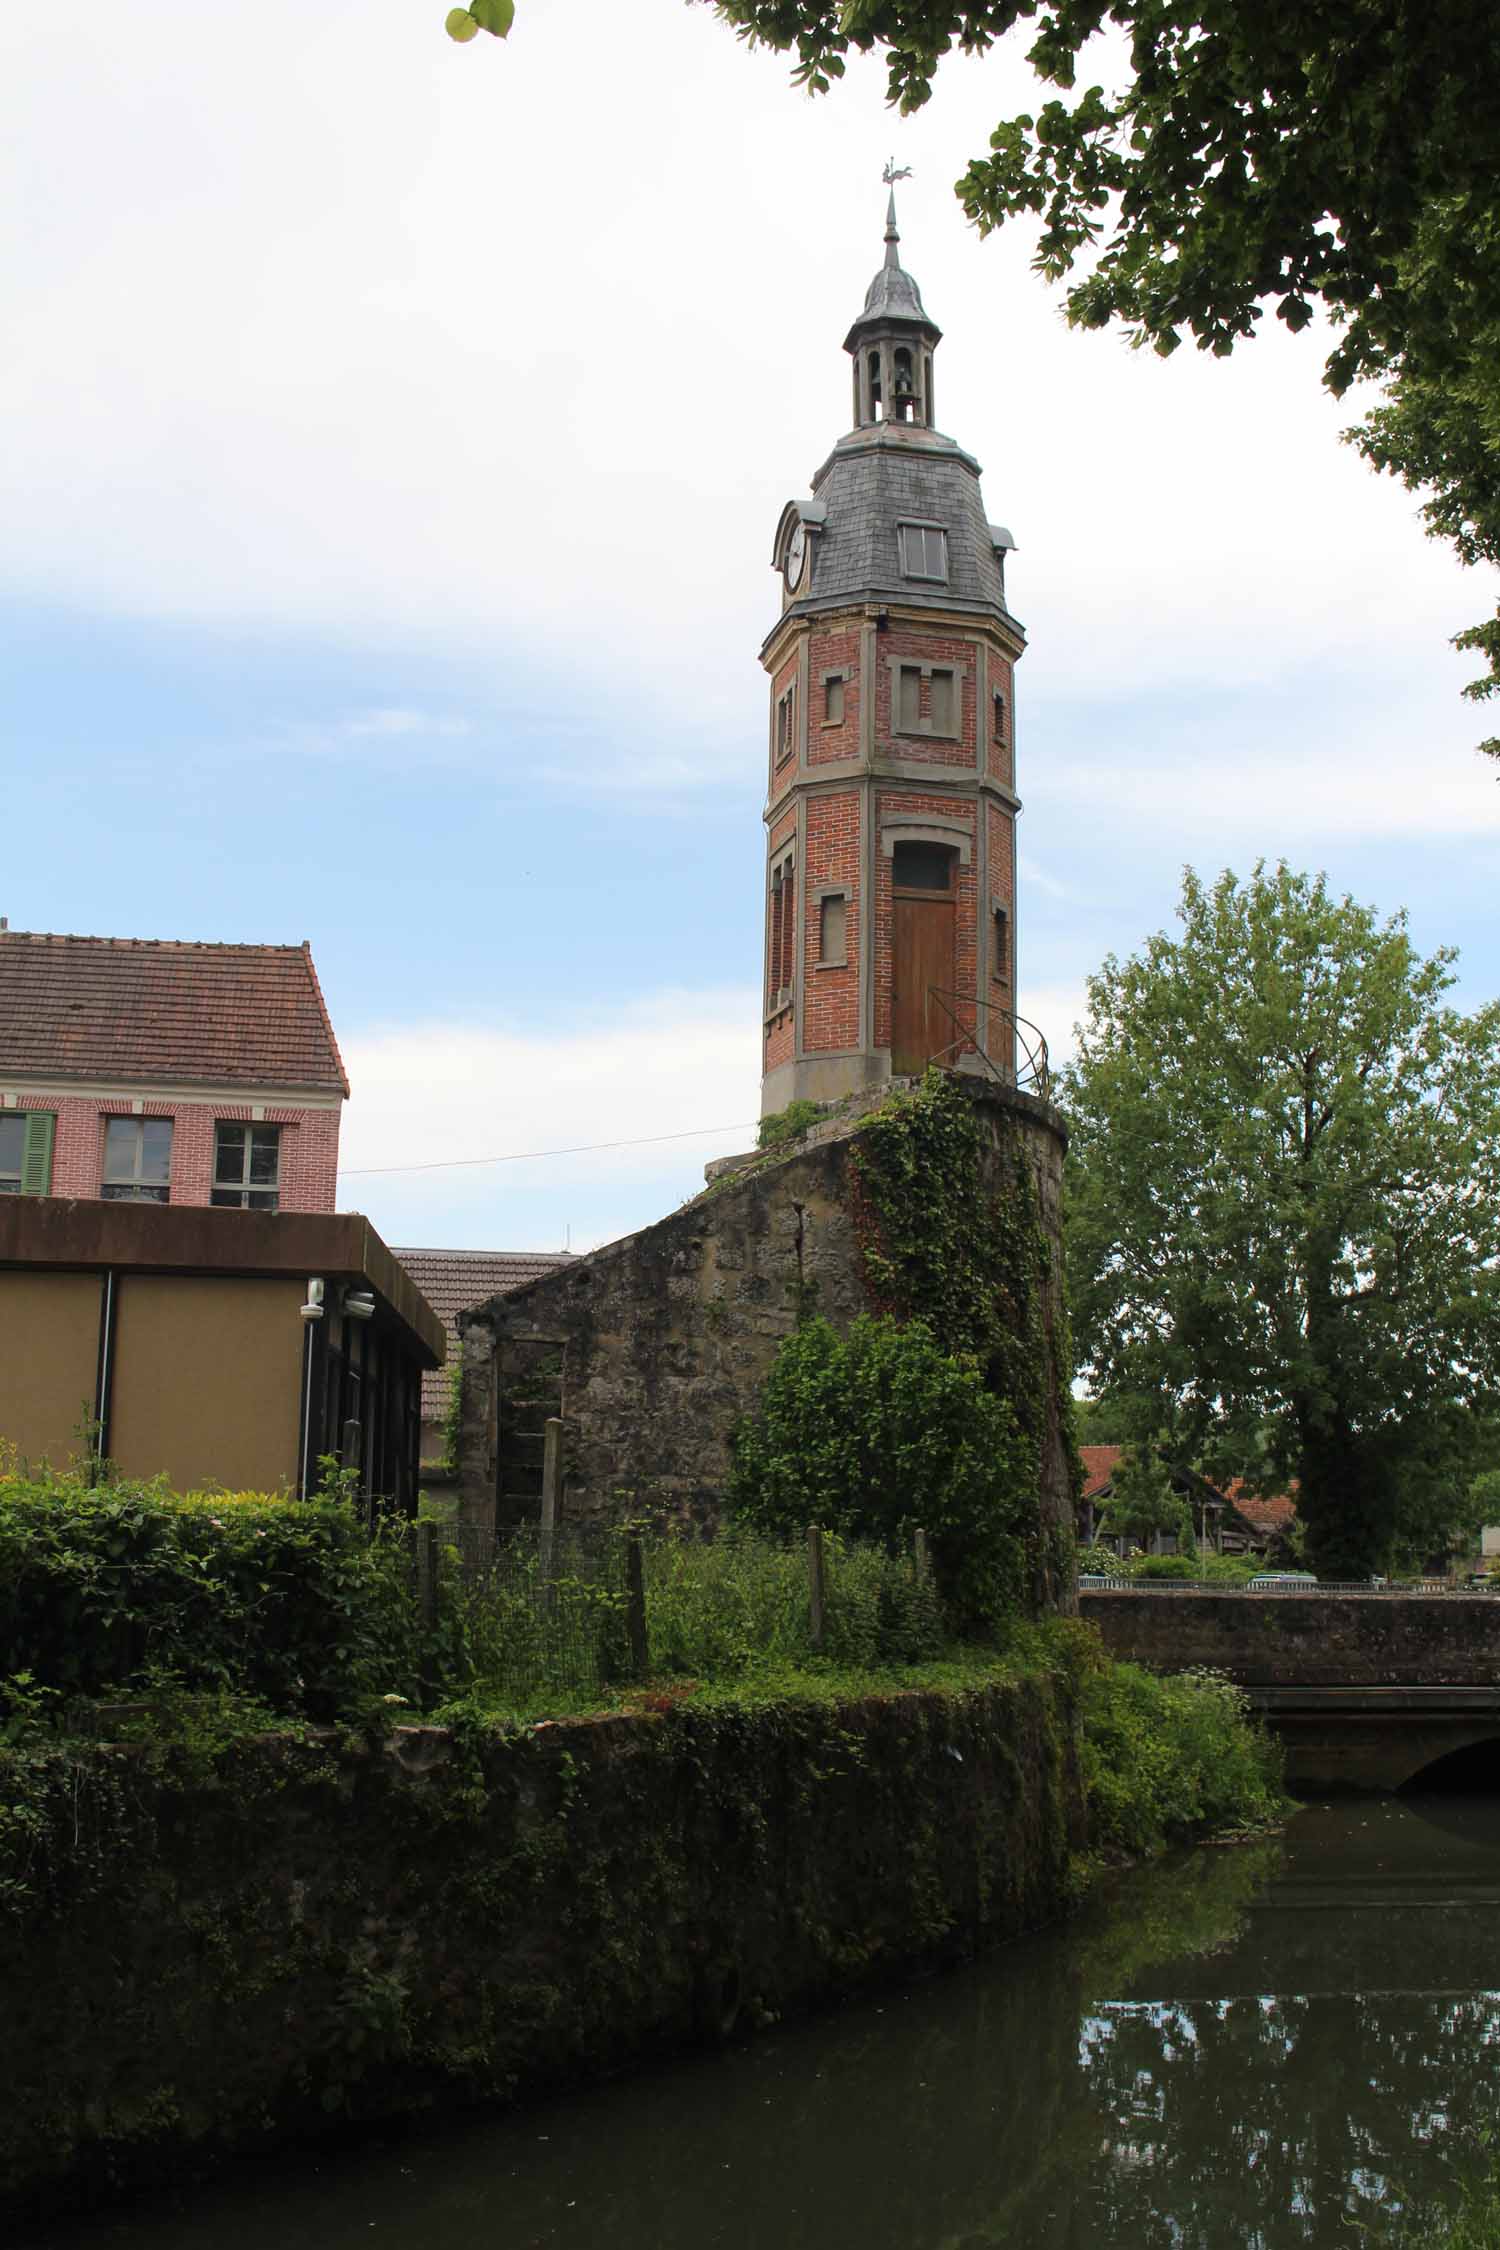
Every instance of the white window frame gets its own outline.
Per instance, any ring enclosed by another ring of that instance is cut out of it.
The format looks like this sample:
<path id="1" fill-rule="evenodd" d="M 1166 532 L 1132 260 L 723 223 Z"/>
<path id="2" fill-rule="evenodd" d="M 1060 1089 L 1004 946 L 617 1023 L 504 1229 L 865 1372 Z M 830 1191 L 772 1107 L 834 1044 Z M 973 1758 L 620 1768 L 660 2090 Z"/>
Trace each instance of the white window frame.
<path id="1" fill-rule="evenodd" d="M 210 1187 L 210 1202 L 213 1207 L 268 1211 L 280 1210 L 282 1126 L 261 1120 L 215 1119 L 213 1165 Z M 250 1170 L 253 1136 L 257 1133 L 274 1135 L 276 1143 L 276 1180 L 271 1184 L 251 1181 Z M 242 1133 L 241 1174 L 238 1183 L 220 1179 L 219 1135 L 226 1130 Z"/>
<path id="2" fill-rule="evenodd" d="M 166 1203 L 170 1202 L 172 1157 L 175 1140 L 175 1121 L 171 1116 L 125 1115 L 117 1112 L 105 1115 L 101 1172 L 101 1200 L 109 1200 Z M 166 1181 L 145 1180 L 142 1176 L 145 1133 L 148 1126 L 166 1126 L 168 1136 Z M 130 1174 L 109 1172 L 110 1144 L 117 1126 L 133 1127 L 133 1143 Z"/>

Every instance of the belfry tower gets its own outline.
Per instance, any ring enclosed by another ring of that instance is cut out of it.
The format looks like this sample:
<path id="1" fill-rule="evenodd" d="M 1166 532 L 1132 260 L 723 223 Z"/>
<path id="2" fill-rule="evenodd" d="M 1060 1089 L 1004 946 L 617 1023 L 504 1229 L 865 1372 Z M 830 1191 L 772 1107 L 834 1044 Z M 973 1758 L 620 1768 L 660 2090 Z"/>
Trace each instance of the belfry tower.
<path id="1" fill-rule="evenodd" d="M 852 357 L 854 424 L 813 478 L 811 499 L 789 501 L 778 522 L 772 561 L 782 577 L 782 615 L 761 649 L 771 681 L 763 1114 L 801 1097 L 827 1101 L 924 1068 L 930 1060 L 1014 1078 L 1015 919 L 1013 670 L 1026 638 L 1005 604 L 1004 558 L 1015 542 L 984 516 L 977 461 L 934 427 L 934 360 L 941 333 L 924 308 L 916 282 L 902 269 L 892 191 L 883 260 L 843 346 Z"/>

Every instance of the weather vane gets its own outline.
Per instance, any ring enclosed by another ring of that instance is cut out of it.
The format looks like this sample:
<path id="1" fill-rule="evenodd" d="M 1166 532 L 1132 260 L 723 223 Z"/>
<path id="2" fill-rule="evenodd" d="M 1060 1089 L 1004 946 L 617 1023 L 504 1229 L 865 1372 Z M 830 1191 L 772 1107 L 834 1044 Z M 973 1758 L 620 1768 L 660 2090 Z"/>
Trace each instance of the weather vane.
<path id="1" fill-rule="evenodd" d="M 893 156 L 887 161 L 883 174 L 883 183 L 892 187 L 897 181 L 912 177 L 911 167 L 897 167 Z"/>

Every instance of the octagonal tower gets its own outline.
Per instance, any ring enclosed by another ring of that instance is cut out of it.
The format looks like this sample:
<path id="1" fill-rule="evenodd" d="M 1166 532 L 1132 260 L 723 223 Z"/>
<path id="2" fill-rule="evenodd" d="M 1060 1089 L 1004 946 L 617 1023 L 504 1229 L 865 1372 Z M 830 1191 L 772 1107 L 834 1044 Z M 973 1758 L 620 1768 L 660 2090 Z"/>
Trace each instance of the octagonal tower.
<path id="1" fill-rule="evenodd" d="M 933 426 L 934 360 L 941 334 L 900 262 L 893 192 L 881 266 L 844 344 L 853 362 L 854 425 L 814 476 L 811 499 L 789 501 L 778 522 L 772 560 L 782 579 L 782 615 L 761 649 L 771 686 L 762 1114 L 777 1112 L 795 1098 L 829 1100 L 922 1070 L 931 1060 L 1014 1079 L 1015 824 L 1013 671 L 1026 637 L 1007 607 L 1004 568 L 1011 535 L 985 519 L 978 462 Z"/>

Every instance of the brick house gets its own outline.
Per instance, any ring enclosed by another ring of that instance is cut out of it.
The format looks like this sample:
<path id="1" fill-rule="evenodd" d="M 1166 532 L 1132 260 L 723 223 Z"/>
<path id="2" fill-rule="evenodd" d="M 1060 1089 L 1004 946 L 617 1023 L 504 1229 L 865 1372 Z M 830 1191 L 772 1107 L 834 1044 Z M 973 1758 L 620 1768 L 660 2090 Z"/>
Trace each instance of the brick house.
<path id="1" fill-rule="evenodd" d="M 0 924 L 0 1193 L 312 1213 L 334 1212 L 341 1108 L 350 1091 L 308 946 L 245 945 L 104 938 L 12 931 Z"/>

